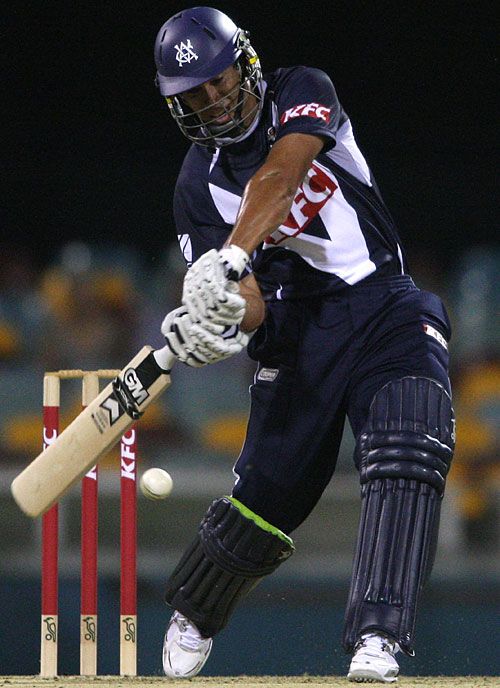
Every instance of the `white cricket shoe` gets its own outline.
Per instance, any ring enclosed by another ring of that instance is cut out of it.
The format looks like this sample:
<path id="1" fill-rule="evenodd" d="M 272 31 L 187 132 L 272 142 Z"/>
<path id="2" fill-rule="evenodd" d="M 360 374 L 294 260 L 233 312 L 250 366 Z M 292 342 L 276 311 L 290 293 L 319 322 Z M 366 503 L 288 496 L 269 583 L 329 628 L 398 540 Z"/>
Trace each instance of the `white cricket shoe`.
<path id="1" fill-rule="evenodd" d="M 197 627 L 176 610 L 171 618 L 164 640 L 163 651 L 163 663 L 164 673 L 171 678 L 190 678 L 197 675 L 204 665 L 210 653 L 212 645 L 212 639 L 202 637 Z"/>
<path id="2" fill-rule="evenodd" d="M 396 682 L 399 672 L 399 666 L 394 656 L 399 650 L 399 645 L 386 637 L 375 632 L 371 632 L 362 635 L 355 647 L 355 652 L 350 665 L 347 677 L 349 681 L 364 682 L 376 682 L 391 683 Z"/>

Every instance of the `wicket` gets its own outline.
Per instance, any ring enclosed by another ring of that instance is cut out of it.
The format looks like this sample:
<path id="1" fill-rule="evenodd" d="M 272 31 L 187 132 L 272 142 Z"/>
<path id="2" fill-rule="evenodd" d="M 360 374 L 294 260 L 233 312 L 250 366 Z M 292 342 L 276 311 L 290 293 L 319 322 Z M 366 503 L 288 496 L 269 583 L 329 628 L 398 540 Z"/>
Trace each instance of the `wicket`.
<path id="1" fill-rule="evenodd" d="M 136 522 L 137 518 L 136 491 L 136 430 L 132 427 L 121 437 L 120 448 L 120 676 L 133 676 L 137 675 L 137 543 Z M 81 528 L 80 671 L 81 675 L 95 676 L 97 671 L 98 612 L 97 607 L 98 572 L 97 568 L 98 548 L 98 469 L 96 465 L 82 478 Z M 42 518 L 41 634 L 40 675 L 44 677 L 56 677 L 58 670 L 58 507 L 56 503 Z M 99 393 L 99 379 L 117 377 L 119 370 L 62 370 L 45 374 L 43 393 L 43 449 L 47 448 L 59 434 L 60 396 L 60 380 L 82 379 L 82 406 L 87 406 Z"/>

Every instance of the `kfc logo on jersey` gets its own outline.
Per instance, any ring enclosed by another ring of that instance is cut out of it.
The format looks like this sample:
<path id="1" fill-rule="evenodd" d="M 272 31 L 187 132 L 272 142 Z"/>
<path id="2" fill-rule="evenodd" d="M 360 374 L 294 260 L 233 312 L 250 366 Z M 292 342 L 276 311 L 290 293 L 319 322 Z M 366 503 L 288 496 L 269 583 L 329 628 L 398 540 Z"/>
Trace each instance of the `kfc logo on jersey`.
<path id="1" fill-rule="evenodd" d="M 325 122 L 329 122 L 331 109 L 323 106 L 317 103 L 311 103 L 307 104 L 303 104 L 295 106 L 284 112 L 280 119 L 280 124 L 285 124 L 291 119 L 303 116 L 307 116 L 324 120 Z"/>
<path id="2" fill-rule="evenodd" d="M 288 238 L 296 236 L 303 232 L 309 224 L 318 214 L 323 207 L 333 195 L 338 187 L 333 178 L 327 173 L 326 169 L 314 162 L 308 172 L 303 182 L 297 191 L 289 214 L 286 220 L 275 233 L 265 239 L 265 243 L 274 245 L 280 243 Z"/>

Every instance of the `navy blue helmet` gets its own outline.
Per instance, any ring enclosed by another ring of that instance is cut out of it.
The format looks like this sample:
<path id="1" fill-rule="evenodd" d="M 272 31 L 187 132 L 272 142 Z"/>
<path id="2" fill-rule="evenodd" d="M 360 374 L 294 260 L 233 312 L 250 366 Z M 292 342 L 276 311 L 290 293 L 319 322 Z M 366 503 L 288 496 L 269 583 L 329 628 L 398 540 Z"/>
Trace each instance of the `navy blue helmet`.
<path id="1" fill-rule="evenodd" d="M 180 12 L 172 17 L 161 27 L 155 42 L 156 82 L 161 94 L 166 98 L 171 114 L 186 137 L 199 144 L 213 146 L 223 146 L 241 140 L 260 112 L 262 105 L 261 83 L 262 77 L 260 62 L 250 43 L 247 32 L 237 27 L 229 17 L 218 10 L 207 7 L 195 7 Z M 238 92 L 235 105 L 224 111 L 230 116 L 230 121 L 222 125 L 201 119 L 204 110 L 191 111 L 178 95 L 218 76 L 233 64 L 241 77 L 235 89 L 225 96 L 219 103 Z M 255 99 L 255 106 L 242 118 L 242 106 L 249 95 Z"/>

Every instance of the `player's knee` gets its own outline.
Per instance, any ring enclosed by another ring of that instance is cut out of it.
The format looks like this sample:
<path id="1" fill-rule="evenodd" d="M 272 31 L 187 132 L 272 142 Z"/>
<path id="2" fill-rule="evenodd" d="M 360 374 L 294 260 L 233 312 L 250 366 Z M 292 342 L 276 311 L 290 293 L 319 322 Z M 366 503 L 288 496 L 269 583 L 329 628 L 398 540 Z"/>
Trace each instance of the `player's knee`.
<path id="1" fill-rule="evenodd" d="M 400 479 L 413 479 L 429 484 L 442 494 L 453 454 L 454 442 L 454 417 L 450 396 L 439 383 L 429 378 L 407 377 L 387 383 L 374 395 L 366 424 L 356 443 L 356 459 L 359 466 L 361 483 L 380 478 Z"/>
<path id="2" fill-rule="evenodd" d="M 224 497 L 213 502 L 200 526 L 200 539 L 208 556 L 230 573 L 259 577 L 271 573 L 282 561 L 290 556 L 294 550 L 292 540 L 278 529 L 247 508 L 239 501 L 232 497 Z"/>

